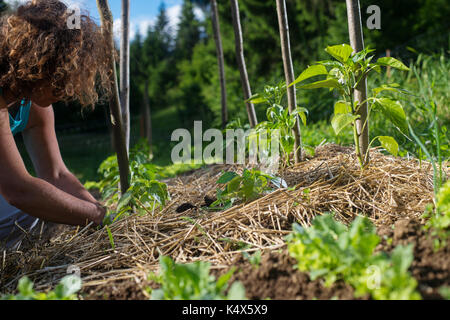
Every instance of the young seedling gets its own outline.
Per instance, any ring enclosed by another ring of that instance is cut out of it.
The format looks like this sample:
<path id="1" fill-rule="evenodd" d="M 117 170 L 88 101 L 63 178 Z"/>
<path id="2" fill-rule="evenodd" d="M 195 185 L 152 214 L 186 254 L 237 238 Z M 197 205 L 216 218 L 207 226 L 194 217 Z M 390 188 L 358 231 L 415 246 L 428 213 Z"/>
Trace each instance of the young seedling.
<path id="1" fill-rule="evenodd" d="M 274 187 L 276 188 L 287 187 L 286 182 L 280 178 L 252 169 L 251 170 L 245 169 L 242 176 L 234 172 L 226 172 L 218 179 L 217 183 L 223 185 L 223 187 L 217 190 L 217 200 L 210 207 L 219 207 L 224 210 L 229 208 L 237 201 L 251 201 L 265 194 L 272 192 Z"/>
<path id="2" fill-rule="evenodd" d="M 361 133 L 369 123 L 370 113 L 374 111 L 382 113 L 386 119 L 390 120 L 401 132 L 407 132 L 406 116 L 401 103 L 393 98 L 379 96 L 384 92 L 406 93 L 406 91 L 399 88 L 399 84 L 385 84 L 372 90 L 372 96 L 368 97 L 366 101 L 354 101 L 354 93 L 360 82 L 364 80 L 373 71 L 381 73 L 381 67 L 388 66 L 403 71 L 410 70 L 402 62 L 391 57 L 379 58 L 376 62 L 372 62 L 374 56 L 368 56 L 373 50 L 367 48 L 355 54 L 349 44 L 326 47 L 325 51 L 335 59 L 320 61 L 306 69 L 290 86 L 299 84 L 306 80 L 316 76 L 327 76 L 324 80 L 298 85 L 298 89 L 307 89 L 328 88 L 338 92 L 342 98 L 334 106 L 334 115 L 331 124 L 336 134 L 340 134 L 344 128 L 352 125 L 357 159 L 362 169 L 367 164 L 368 152 L 362 155 L 356 124 L 356 120 L 360 117 L 358 113 L 361 106 L 367 102 L 369 107 L 367 118 L 362 127 Z M 370 143 L 368 149 L 377 139 L 388 152 L 394 155 L 398 154 L 398 144 L 394 138 L 389 136 L 376 136 Z"/>
<path id="3" fill-rule="evenodd" d="M 275 86 L 265 86 L 263 91 L 252 96 L 249 100 L 254 104 L 266 104 L 268 108 L 266 113 L 267 117 L 267 121 L 259 123 L 256 127 L 257 132 L 266 131 L 268 137 L 270 136 L 269 131 L 278 129 L 280 132 L 281 149 L 285 160 L 285 165 L 290 165 L 290 156 L 294 151 L 295 140 L 292 135 L 292 131 L 296 123 L 297 116 L 306 127 L 308 110 L 305 108 L 296 106 L 298 107 L 290 113 L 288 108 L 283 105 L 283 99 L 286 93 L 286 86 L 285 82 L 281 82 Z M 303 146 L 305 149 L 310 150 L 309 146 Z"/>
<path id="4" fill-rule="evenodd" d="M 81 280 L 78 276 L 72 275 L 68 275 L 61 279 L 61 280 L 54 290 L 47 292 L 49 293 L 40 292 L 36 292 L 33 288 L 34 284 L 28 277 L 24 277 L 20 279 L 17 288 L 19 293 L 16 295 L 6 295 L 1 297 L 0 300 L 77 300 L 76 294 L 81 288 Z"/>
<path id="5" fill-rule="evenodd" d="M 177 264 L 170 257 L 164 256 L 160 256 L 160 268 L 161 270 L 159 275 L 151 274 L 149 279 L 157 282 L 161 284 L 161 288 L 150 292 L 152 300 L 245 300 L 245 290 L 240 282 L 235 282 L 230 286 L 228 283 L 235 270 L 233 269 L 216 280 L 214 276 L 210 275 L 210 265 L 208 262 L 200 261 L 188 264 Z M 225 293 L 229 287 L 228 294 Z"/>
<path id="6" fill-rule="evenodd" d="M 164 206 L 170 198 L 166 184 L 156 180 L 157 177 L 155 168 L 150 162 L 149 154 L 150 156 L 149 145 L 140 143 L 130 150 L 130 174 L 131 172 L 130 186 L 124 194 L 120 195 L 119 186 L 120 175 L 116 156 L 111 156 L 104 160 L 100 166 L 98 172 L 104 177 L 98 182 L 85 184 L 87 188 L 98 188 L 107 207 L 115 206 L 114 212 L 109 210 L 102 224 L 107 225 L 127 215 L 135 210 L 138 214 L 151 214 L 159 206 Z"/>

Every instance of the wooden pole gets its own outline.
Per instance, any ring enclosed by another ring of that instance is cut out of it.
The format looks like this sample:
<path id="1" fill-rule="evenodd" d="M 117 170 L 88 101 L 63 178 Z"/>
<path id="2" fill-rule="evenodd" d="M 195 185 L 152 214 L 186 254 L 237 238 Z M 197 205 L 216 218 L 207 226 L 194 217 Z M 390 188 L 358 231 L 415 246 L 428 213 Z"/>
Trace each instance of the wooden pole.
<path id="1" fill-rule="evenodd" d="M 222 129 L 225 128 L 228 121 L 227 100 L 226 88 L 225 67 L 224 56 L 220 31 L 219 17 L 217 4 L 216 0 L 211 0 L 211 14 L 213 30 L 216 47 L 217 57 L 219 69 L 219 75 L 221 90 L 221 102 L 222 110 L 221 108 L 222 120 Z"/>
<path id="2" fill-rule="evenodd" d="M 130 91 L 130 76 L 129 72 L 130 68 L 130 49 L 129 34 L 130 4 L 129 0 L 122 0 L 121 30 L 121 38 L 120 61 L 120 97 L 123 128 L 124 130 L 127 153 L 129 153 L 130 137 L 130 107 L 129 103 Z"/>
<path id="3" fill-rule="evenodd" d="M 286 81 L 288 102 L 289 110 L 291 114 L 294 112 L 297 107 L 296 91 L 295 86 L 287 87 L 295 80 L 294 75 L 294 70 L 292 61 L 290 45 L 289 28 L 286 5 L 285 0 L 276 0 L 278 18 L 280 34 L 282 53 L 285 77 Z M 296 164 L 302 161 L 302 146 L 300 124 L 299 118 L 297 115 L 294 127 L 292 131 L 295 139 L 294 146 L 294 160 Z"/>
<path id="4" fill-rule="evenodd" d="M 245 100 L 248 100 L 252 95 L 246 66 L 245 62 L 244 53 L 243 41 L 242 30 L 240 19 L 239 8 L 238 0 L 230 0 L 235 37 L 236 51 L 237 60 L 240 72 L 241 79 L 244 95 Z M 252 128 L 256 126 L 258 122 L 256 116 L 254 105 L 250 102 L 246 102 L 246 107 L 250 125 Z"/>
<path id="5" fill-rule="evenodd" d="M 358 102 L 357 113 L 361 117 L 356 120 L 356 129 L 359 141 L 361 156 L 364 165 L 369 162 L 369 155 L 367 151 L 369 143 L 369 124 L 367 123 L 368 107 L 367 102 L 362 104 L 360 103 L 367 100 L 367 80 L 365 76 L 355 89 L 354 96 L 354 100 Z M 348 24 L 350 43 L 355 53 L 364 50 L 364 43 L 359 0 L 346 0 L 348 20 Z M 365 130 L 362 130 L 363 126 Z M 365 157 L 366 153 L 368 157 Z"/>
<path id="6" fill-rule="evenodd" d="M 105 39 L 109 55 L 108 54 L 109 65 L 111 69 L 110 75 L 111 91 L 109 102 L 111 114 L 111 124 L 114 136 L 114 144 L 117 155 L 120 177 L 120 185 L 121 193 L 123 194 L 129 189 L 129 182 L 128 178 L 129 174 L 129 161 L 125 141 L 125 137 L 122 125 L 122 118 L 120 106 L 116 66 L 114 57 L 115 55 L 114 39 L 113 34 L 113 19 L 107 0 L 97 0 L 97 5 L 99 10 L 102 26 L 102 32 Z"/>

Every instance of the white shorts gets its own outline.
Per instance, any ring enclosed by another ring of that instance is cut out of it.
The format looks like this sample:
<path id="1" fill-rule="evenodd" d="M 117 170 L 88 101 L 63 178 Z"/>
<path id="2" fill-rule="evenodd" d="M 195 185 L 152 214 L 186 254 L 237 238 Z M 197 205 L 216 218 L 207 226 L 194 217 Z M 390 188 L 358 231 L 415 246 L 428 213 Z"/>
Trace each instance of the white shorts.
<path id="1" fill-rule="evenodd" d="M 0 195 L 0 249 L 2 248 L 17 249 L 20 245 L 22 240 L 28 232 L 32 231 L 39 221 L 39 219 L 24 213 L 19 209 L 12 206 Z"/>

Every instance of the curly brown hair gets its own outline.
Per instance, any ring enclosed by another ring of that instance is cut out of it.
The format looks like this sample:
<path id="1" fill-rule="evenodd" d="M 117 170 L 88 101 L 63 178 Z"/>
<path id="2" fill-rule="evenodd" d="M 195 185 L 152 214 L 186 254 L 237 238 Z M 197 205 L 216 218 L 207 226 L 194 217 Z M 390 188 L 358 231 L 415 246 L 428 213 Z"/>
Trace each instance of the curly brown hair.
<path id="1" fill-rule="evenodd" d="M 102 89 L 102 93 L 108 93 L 110 89 L 108 78 L 109 70 L 106 58 L 107 54 L 105 41 L 100 28 L 87 13 L 83 12 L 81 16 L 81 29 L 70 29 L 66 23 L 71 17 L 72 13 L 63 2 L 56 0 L 33 0 L 19 6 L 17 10 L 0 18 L 0 87 L 7 88 L 17 97 L 29 97 L 33 90 L 39 90 L 44 84 L 52 86 L 53 95 L 62 101 L 69 101 L 78 100 L 82 106 L 93 106 L 99 99 L 98 89 Z"/>

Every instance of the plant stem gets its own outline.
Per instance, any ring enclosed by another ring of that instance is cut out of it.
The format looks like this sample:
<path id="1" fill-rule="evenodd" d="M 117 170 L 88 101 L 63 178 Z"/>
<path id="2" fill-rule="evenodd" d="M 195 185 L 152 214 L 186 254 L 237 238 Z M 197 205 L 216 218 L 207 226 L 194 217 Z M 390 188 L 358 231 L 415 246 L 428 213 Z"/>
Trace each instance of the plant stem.
<path id="1" fill-rule="evenodd" d="M 364 167 L 364 164 L 362 158 L 359 141 L 359 136 L 357 130 L 356 121 L 357 120 L 353 121 L 353 125 L 355 148 L 356 155 L 358 159 L 361 169 L 365 168 Z M 352 91 L 350 95 L 351 105 L 352 107 L 353 105 L 353 88 Z"/>

